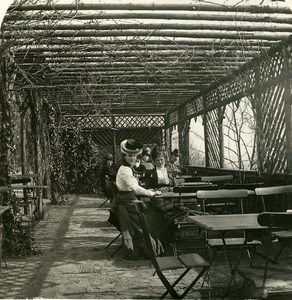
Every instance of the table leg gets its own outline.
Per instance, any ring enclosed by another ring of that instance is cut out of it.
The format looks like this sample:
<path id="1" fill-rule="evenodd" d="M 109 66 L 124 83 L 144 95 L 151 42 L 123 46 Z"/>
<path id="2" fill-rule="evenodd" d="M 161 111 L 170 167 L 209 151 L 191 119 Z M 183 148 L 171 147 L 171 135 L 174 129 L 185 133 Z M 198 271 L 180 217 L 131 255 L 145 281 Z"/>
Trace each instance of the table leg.
<path id="1" fill-rule="evenodd" d="M 227 247 L 225 239 L 225 232 L 222 233 L 222 238 L 223 248 L 230 270 L 230 279 L 227 287 L 225 291 L 224 296 L 226 296 L 229 290 L 232 283 L 233 282 L 236 289 L 237 290 L 236 280 L 235 277 L 236 273 L 238 273 L 242 276 L 238 271 L 239 271 L 238 268 L 243 255 L 244 250 L 246 249 L 247 239 L 244 240 L 244 244 L 241 247 L 240 253 L 234 267 L 232 265 L 231 260 L 227 252 Z"/>

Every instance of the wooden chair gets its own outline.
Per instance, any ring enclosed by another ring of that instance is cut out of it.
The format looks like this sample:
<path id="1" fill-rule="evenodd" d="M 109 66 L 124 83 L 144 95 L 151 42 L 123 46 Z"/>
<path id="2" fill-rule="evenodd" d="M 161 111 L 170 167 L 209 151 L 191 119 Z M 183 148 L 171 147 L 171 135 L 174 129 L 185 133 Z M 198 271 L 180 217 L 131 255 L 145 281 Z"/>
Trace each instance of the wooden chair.
<path id="1" fill-rule="evenodd" d="M 115 200 L 118 190 L 117 189 L 116 184 L 114 181 L 106 180 L 106 184 L 107 192 L 111 205 L 112 206 L 109 212 L 110 214 L 108 220 L 108 222 L 114 226 L 119 232 L 115 238 L 111 241 L 108 244 L 105 248 L 106 249 L 107 249 L 122 235 L 120 231 L 119 217 L 118 216 L 117 212 L 113 208 Z M 121 249 L 122 245 L 118 245 L 120 246 L 111 254 L 111 258 L 112 257 Z"/>
<path id="2" fill-rule="evenodd" d="M 292 185 L 283 185 L 285 186 L 264 187 L 255 189 L 255 194 L 261 197 L 263 207 L 265 213 L 266 211 L 265 198 L 266 196 L 283 194 L 284 195 L 292 194 Z M 286 227 L 290 227 L 290 218 L 292 218 L 292 214 L 284 213 L 286 212 L 276 213 L 274 212 L 269 214 L 261 214 L 260 220 L 267 220 L 266 224 L 269 224 L 266 226 L 279 226 L 284 228 Z M 274 256 L 274 262 L 276 262 L 286 246 L 292 244 L 292 230 L 285 230 L 283 231 L 277 231 L 272 233 L 273 237 L 277 239 L 280 244 L 280 248 Z"/>
<path id="3" fill-rule="evenodd" d="M 279 256 L 282 252 L 285 246 L 292 245 L 292 213 L 282 212 L 264 212 L 258 215 L 258 221 L 259 225 L 263 226 L 267 226 L 269 228 L 269 232 L 267 240 L 266 251 L 267 251 L 266 256 L 265 270 L 264 271 L 263 285 L 264 287 L 267 276 L 268 264 L 270 260 L 270 252 L 273 251 L 273 246 L 272 242 L 274 236 L 282 243 L 282 247 L 280 249 L 278 253 L 274 258 L 275 262 Z M 292 186 L 286 186 L 285 188 L 281 187 L 282 188 L 276 190 L 270 189 L 266 192 L 283 190 L 289 193 L 291 193 Z M 261 192 L 264 193 L 264 191 Z"/>
<path id="4" fill-rule="evenodd" d="M 255 194 L 261 197 L 263 209 L 263 212 L 266 212 L 266 200 L 267 196 L 275 195 L 279 195 L 281 194 L 283 195 L 292 194 L 292 185 L 284 185 L 282 186 L 263 187 L 257 188 L 255 190 Z"/>
<path id="5" fill-rule="evenodd" d="M 239 189 L 244 189 L 254 191 L 255 189 L 260 187 L 264 187 L 265 184 L 262 182 L 258 182 L 260 183 L 225 183 L 224 185 L 224 189 L 228 189 L 232 190 Z"/>
<path id="6" fill-rule="evenodd" d="M 148 250 L 149 256 L 157 274 L 166 289 L 165 293 L 159 298 L 162 299 L 169 293 L 174 299 L 181 299 L 185 297 L 202 276 L 208 275 L 209 271 L 209 263 L 196 253 L 191 253 L 178 256 L 173 256 L 157 257 L 152 244 L 151 238 L 144 213 L 145 211 L 145 207 L 142 201 L 137 200 L 135 204 L 137 212 L 139 216 L 144 237 Z M 200 270 L 198 273 L 181 295 L 179 295 L 175 289 L 175 287 L 192 269 L 196 269 L 199 268 Z M 164 271 L 169 271 L 172 270 L 184 270 L 173 283 L 170 283 L 168 279 L 165 276 Z"/>
<path id="7" fill-rule="evenodd" d="M 212 191 L 208 190 L 204 191 L 202 190 L 197 192 L 197 198 L 202 200 L 202 206 L 204 213 L 206 210 L 206 201 L 225 201 L 227 202 L 236 201 L 240 203 L 240 213 L 243 213 L 243 199 L 249 196 L 248 190 L 243 189 L 239 190 L 222 190 Z M 222 239 L 216 238 L 209 238 L 207 230 L 205 232 L 206 243 L 211 259 L 211 264 L 212 264 L 218 251 L 223 248 L 223 244 Z M 243 232 L 243 237 L 227 238 L 225 239 L 227 247 L 238 247 L 243 245 L 245 237 L 245 232 Z M 246 248 L 248 256 L 250 260 L 250 264 L 252 264 L 252 259 L 250 253 L 251 250 L 254 254 L 256 251 L 256 247 L 262 243 L 257 240 L 252 240 L 247 243 L 247 248 Z M 211 248 L 216 249 L 212 255 Z"/>
<path id="8" fill-rule="evenodd" d="M 175 219 L 176 225 L 176 232 L 175 237 L 173 243 L 174 253 L 178 253 L 182 251 L 186 251 L 194 248 L 189 246 L 191 242 L 190 238 L 192 239 L 191 231 L 193 228 L 197 228 L 197 226 L 187 221 L 187 216 L 192 215 L 203 215 L 206 213 L 197 209 L 197 200 L 196 196 L 189 198 L 184 198 L 182 194 L 191 193 L 195 193 L 199 190 L 217 190 L 219 186 L 211 184 L 201 184 L 200 185 L 186 186 L 177 186 L 173 188 L 173 192 L 178 193 L 180 196 L 179 201 L 179 205 L 184 208 L 181 213 L 177 215 Z M 187 240 L 187 244 L 188 246 L 186 247 L 184 242 Z"/>

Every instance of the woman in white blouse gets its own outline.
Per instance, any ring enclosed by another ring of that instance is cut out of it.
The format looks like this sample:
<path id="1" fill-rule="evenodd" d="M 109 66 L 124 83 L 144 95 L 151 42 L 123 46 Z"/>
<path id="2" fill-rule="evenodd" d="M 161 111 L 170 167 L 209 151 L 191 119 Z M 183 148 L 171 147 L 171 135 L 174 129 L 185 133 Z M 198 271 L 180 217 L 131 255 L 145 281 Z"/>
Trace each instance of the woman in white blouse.
<path id="1" fill-rule="evenodd" d="M 123 245 L 126 253 L 126 258 L 131 259 L 148 258 L 148 253 L 144 239 L 138 216 L 136 212 L 134 201 L 136 200 L 138 195 L 152 197 L 162 194 L 161 192 L 143 188 L 140 186 L 133 167 L 135 164 L 137 155 L 141 153 L 143 145 L 135 140 L 131 139 L 125 140 L 121 143 L 121 150 L 123 157 L 123 161 L 118 171 L 116 178 L 116 183 L 118 191 L 116 198 L 120 226 L 123 239 Z M 149 206 L 146 214 L 146 218 L 149 229 L 157 255 L 161 254 L 164 250 L 165 241 L 164 220 L 162 214 L 156 209 L 150 206 Z"/>

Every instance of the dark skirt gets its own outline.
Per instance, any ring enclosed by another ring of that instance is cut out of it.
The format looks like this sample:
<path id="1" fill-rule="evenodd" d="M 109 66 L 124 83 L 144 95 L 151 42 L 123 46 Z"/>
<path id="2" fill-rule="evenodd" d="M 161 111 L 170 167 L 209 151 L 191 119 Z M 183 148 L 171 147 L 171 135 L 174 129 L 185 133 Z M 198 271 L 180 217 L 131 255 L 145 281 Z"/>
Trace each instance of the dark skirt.
<path id="1" fill-rule="evenodd" d="M 119 192 L 117 196 L 118 213 L 121 231 L 123 239 L 123 245 L 130 256 L 137 257 L 142 256 L 145 258 L 149 258 L 149 257 L 140 222 L 133 200 L 136 200 L 136 196 L 134 192 Z M 153 248 L 157 255 L 161 255 L 169 241 L 168 234 L 169 225 L 163 216 L 162 212 L 148 203 L 146 203 L 147 207 L 145 214 L 147 224 L 153 243 Z"/>

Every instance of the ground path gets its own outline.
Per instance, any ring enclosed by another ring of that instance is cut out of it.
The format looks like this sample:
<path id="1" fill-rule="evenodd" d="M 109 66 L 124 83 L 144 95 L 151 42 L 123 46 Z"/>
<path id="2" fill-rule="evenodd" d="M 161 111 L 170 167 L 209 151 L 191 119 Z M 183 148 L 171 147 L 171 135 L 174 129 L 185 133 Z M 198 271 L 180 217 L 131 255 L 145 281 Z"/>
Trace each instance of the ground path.
<path id="1" fill-rule="evenodd" d="M 164 292 L 164 288 L 157 276 L 153 276 L 154 269 L 147 260 L 131 261 L 125 261 L 119 251 L 113 258 L 105 249 L 105 245 L 117 235 L 117 231 L 107 223 L 109 206 L 99 207 L 104 199 L 87 196 L 70 196 L 68 205 L 54 206 L 49 205 L 44 219 L 36 225 L 35 230 L 36 244 L 41 254 L 24 257 L 6 259 L 8 268 L 1 267 L 0 272 L 0 298 L 66 298 L 83 299 L 88 298 L 103 299 L 107 298 L 118 299 L 157 299 Z M 218 273 L 219 264 L 212 271 L 211 276 L 215 282 L 220 284 L 226 276 L 221 269 Z M 278 276 L 278 285 L 285 284 L 284 288 L 292 287 L 291 271 L 288 280 L 285 281 Z M 190 299 L 201 298 L 199 293 L 193 292 L 187 297 Z M 277 299 L 282 299 L 278 295 Z"/>

